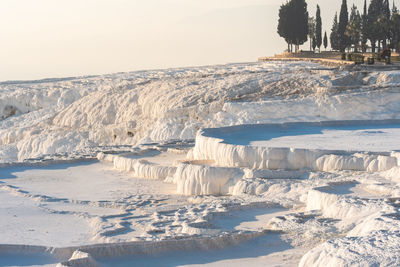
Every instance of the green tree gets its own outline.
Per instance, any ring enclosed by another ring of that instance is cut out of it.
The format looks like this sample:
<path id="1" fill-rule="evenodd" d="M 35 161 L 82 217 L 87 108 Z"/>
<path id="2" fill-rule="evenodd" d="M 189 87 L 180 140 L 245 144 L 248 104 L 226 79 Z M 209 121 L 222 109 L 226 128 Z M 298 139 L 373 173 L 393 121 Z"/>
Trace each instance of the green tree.
<path id="1" fill-rule="evenodd" d="M 291 9 L 293 13 L 293 29 L 295 33 L 294 36 L 294 42 L 296 45 L 296 50 L 298 50 L 300 45 L 304 44 L 307 40 L 308 28 L 308 18 L 307 3 L 303 0 L 292 0 L 290 1 L 291 5 Z"/>
<path id="2" fill-rule="evenodd" d="M 364 5 L 362 18 L 361 35 L 361 40 L 362 52 L 364 52 L 365 53 L 367 49 L 367 39 L 368 41 L 367 34 L 368 29 L 367 10 L 367 5 L 366 0 L 364 0 Z"/>
<path id="3" fill-rule="evenodd" d="M 337 12 L 334 17 L 334 18 L 332 26 L 330 38 L 331 48 L 334 50 L 340 50 L 339 32 L 338 31 L 339 26 L 338 23 L 338 19 Z"/>
<path id="4" fill-rule="evenodd" d="M 342 0 L 342 2 L 339 19 L 338 32 L 340 48 L 341 53 L 342 52 L 344 52 L 346 48 L 349 44 L 349 41 L 347 35 L 345 34 L 347 25 L 348 23 L 348 15 L 347 2 L 346 0 Z"/>
<path id="5" fill-rule="evenodd" d="M 316 18 L 316 23 L 315 28 L 316 32 L 315 36 L 316 40 L 316 46 L 318 47 L 319 51 L 322 44 L 322 25 L 321 14 L 319 5 L 317 5 Z"/>
<path id="6" fill-rule="evenodd" d="M 323 40 L 323 44 L 326 52 L 326 50 L 328 45 L 328 40 L 326 30 L 325 32 Z"/>
<path id="7" fill-rule="evenodd" d="M 285 3 L 287 4 L 282 4 L 279 11 L 278 30 L 278 34 L 283 38 L 284 38 L 288 45 L 288 52 L 292 52 L 292 44 L 291 40 L 292 40 L 291 36 L 290 21 L 290 12 L 289 14 L 290 8 L 289 3 Z"/>
<path id="8" fill-rule="evenodd" d="M 312 40 L 312 48 L 314 52 L 317 46 L 316 36 L 314 36 Z"/>
<path id="9" fill-rule="evenodd" d="M 285 39 L 288 44 L 288 47 L 290 47 L 294 44 L 296 48 L 296 52 L 298 50 L 300 45 L 304 44 L 307 40 L 308 28 L 308 16 L 307 5 L 305 0 L 291 0 L 285 4 L 281 5 L 279 13 L 278 34 Z M 288 49 L 292 51 L 294 49 Z"/>
<path id="10" fill-rule="evenodd" d="M 310 45 L 310 52 L 312 49 L 313 41 L 315 37 L 316 31 L 316 25 L 314 17 L 309 17 L 308 20 L 308 38 Z"/>
<path id="11" fill-rule="evenodd" d="M 397 53 L 398 52 L 400 51 L 400 16 L 399 12 L 397 8 L 393 2 L 393 6 L 391 20 L 391 48 L 395 49 Z"/>
<path id="12" fill-rule="evenodd" d="M 349 22 L 346 28 L 345 34 L 348 38 L 349 42 L 350 45 L 354 45 L 355 51 L 356 53 L 361 40 L 361 33 L 362 19 L 360 14 L 355 5 L 353 4 L 351 11 Z"/>
<path id="13" fill-rule="evenodd" d="M 390 7 L 389 2 L 389 0 L 384 0 L 383 13 L 383 22 L 382 20 L 383 30 L 385 35 L 383 40 L 383 49 L 386 49 L 387 45 L 387 40 L 390 39 L 391 31 L 390 32 L 391 25 L 390 21 L 391 17 Z"/>
<path id="14" fill-rule="evenodd" d="M 367 32 L 367 36 L 370 41 L 372 49 L 372 52 L 375 53 L 376 47 L 376 42 L 378 42 L 378 49 L 380 49 L 380 41 L 384 39 L 386 35 L 383 24 L 385 23 L 385 16 L 383 10 L 383 0 L 371 0 L 370 4 L 368 8 L 367 24 L 368 26 Z"/>

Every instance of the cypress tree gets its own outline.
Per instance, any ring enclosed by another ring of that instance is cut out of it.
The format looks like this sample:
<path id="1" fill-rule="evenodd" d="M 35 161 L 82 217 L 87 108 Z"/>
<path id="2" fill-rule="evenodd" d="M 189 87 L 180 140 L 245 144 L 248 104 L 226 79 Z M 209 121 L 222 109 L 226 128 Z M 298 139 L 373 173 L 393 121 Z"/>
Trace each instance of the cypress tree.
<path id="1" fill-rule="evenodd" d="M 340 48 L 341 53 L 342 51 L 343 53 L 348 45 L 348 39 L 345 33 L 348 22 L 348 15 L 347 2 L 346 0 L 342 0 L 342 2 L 339 19 L 338 32 Z"/>
<path id="2" fill-rule="evenodd" d="M 312 48 L 314 52 L 317 46 L 316 36 L 314 36 L 312 40 Z"/>
<path id="3" fill-rule="evenodd" d="M 366 0 L 364 0 L 364 5 L 362 18 L 361 35 L 361 40 L 362 52 L 364 52 L 365 53 L 367 49 L 367 33 L 368 29 L 367 14 L 367 5 Z"/>
<path id="4" fill-rule="evenodd" d="M 375 52 L 376 44 L 377 40 L 379 45 L 381 39 L 382 41 L 385 36 L 385 33 L 382 28 L 382 24 L 380 23 L 383 17 L 383 1 L 381 0 L 371 0 L 370 4 L 368 8 L 367 25 L 368 25 L 367 32 L 367 36 L 371 43 L 372 51 L 374 54 Z M 380 44 L 378 47 L 380 48 Z"/>
<path id="5" fill-rule="evenodd" d="M 390 39 L 390 21 L 391 15 L 389 3 L 389 0 L 384 0 L 383 13 L 383 24 L 385 35 L 383 41 L 383 49 L 386 49 L 387 45 L 387 40 Z"/>
<path id="6" fill-rule="evenodd" d="M 316 42 L 316 46 L 317 46 L 319 50 L 322 44 L 322 23 L 321 18 L 320 9 L 319 5 L 317 5 L 316 18 L 316 36 L 315 34 Z"/>
<path id="7" fill-rule="evenodd" d="M 400 50 L 400 15 L 398 10 L 394 3 L 393 2 L 393 6 L 391 20 L 391 36 L 392 38 L 391 43 L 391 47 L 394 48 L 398 53 Z"/>
<path id="8" fill-rule="evenodd" d="M 331 48 L 334 50 L 340 50 L 340 45 L 338 29 L 339 28 L 338 21 L 338 17 L 337 12 L 334 17 L 334 20 L 332 26 L 330 38 Z"/>
<path id="9" fill-rule="evenodd" d="M 390 19 L 391 13 L 390 9 L 389 0 L 384 0 L 384 14 L 387 19 Z"/>
<path id="10" fill-rule="evenodd" d="M 313 40 L 315 38 L 316 30 L 315 23 L 315 19 L 313 17 L 309 17 L 308 20 L 308 37 L 310 45 L 310 51 L 312 50 Z"/>
<path id="11" fill-rule="evenodd" d="M 361 33 L 362 19 L 358 11 L 356 6 L 353 4 L 351 11 L 350 19 L 348 24 L 346 28 L 346 32 L 345 33 L 348 38 L 349 42 L 349 44 L 354 45 L 355 49 L 355 52 L 357 52 L 357 47 L 358 47 L 361 40 Z"/>
<path id="12" fill-rule="evenodd" d="M 323 42 L 323 44 L 326 52 L 326 49 L 328 45 L 328 40 L 326 30 L 325 32 Z"/>

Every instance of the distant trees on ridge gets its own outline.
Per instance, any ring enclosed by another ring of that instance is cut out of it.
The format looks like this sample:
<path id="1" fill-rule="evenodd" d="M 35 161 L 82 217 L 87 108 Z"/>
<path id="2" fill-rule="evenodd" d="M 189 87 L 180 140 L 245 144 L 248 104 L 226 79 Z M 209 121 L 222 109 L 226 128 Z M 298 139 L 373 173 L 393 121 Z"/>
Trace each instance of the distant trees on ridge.
<path id="1" fill-rule="evenodd" d="M 373 53 L 374 51 L 389 48 L 400 51 L 400 13 L 395 4 L 390 8 L 389 0 L 370 0 L 369 6 L 365 0 L 362 15 L 355 4 L 350 8 L 350 16 L 348 11 L 347 0 L 342 0 L 340 12 L 335 14 L 329 38 L 326 31 L 322 39 L 322 28 L 321 11 L 318 4 L 315 18 L 309 15 L 307 8 L 307 4 L 305 0 L 290 0 L 286 3 L 281 5 L 279 12 L 278 33 L 288 43 L 288 52 L 293 52 L 293 46 L 297 52 L 300 45 L 304 44 L 308 39 L 310 42 L 310 50 L 320 49 L 322 45 L 327 48 L 329 39 L 332 49 L 343 52 L 347 49 L 353 48 L 355 52 L 359 51 L 366 52 L 368 41 Z"/>

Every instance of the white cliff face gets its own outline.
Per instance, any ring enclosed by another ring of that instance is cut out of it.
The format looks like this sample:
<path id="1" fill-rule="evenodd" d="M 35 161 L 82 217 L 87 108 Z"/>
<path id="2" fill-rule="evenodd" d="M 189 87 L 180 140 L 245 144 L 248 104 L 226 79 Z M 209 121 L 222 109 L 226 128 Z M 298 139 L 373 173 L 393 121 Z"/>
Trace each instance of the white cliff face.
<path id="1" fill-rule="evenodd" d="M 354 152 L 336 150 L 336 151 L 313 149 L 300 149 L 284 147 L 270 147 L 228 144 L 221 139 L 211 136 L 215 135 L 221 137 L 226 133 L 228 135 L 239 129 L 243 131 L 251 126 L 236 126 L 232 128 L 227 127 L 218 129 L 204 129 L 198 133 L 195 146 L 188 155 L 189 161 L 183 162 L 185 155 L 181 153 L 177 154 L 165 152 L 171 160 L 162 164 L 150 162 L 158 157 L 146 156 L 146 150 L 131 158 L 127 155 L 115 155 L 100 153 L 96 157 L 100 160 L 111 162 L 116 170 L 128 172 L 133 176 L 154 179 L 159 179 L 177 184 L 177 194 L 198 196 L 202 195 L 239 195 L 250 190 L 254 194 L 259 194 L 266 191 L 265 185 L 261 183 L 257 185 L 246 183 L 245 179 L 261 178 L 266 179 L 297 179 L 303 177 L 306 171 L 322 171 L 327 172 L 348 170 L 349 171 L 381 172 L 390 170 L 386 176 L 390 176 L 398 167 L 397 152 L 390 153 Z M 257 125 L 263 132 L 278 125 Z M 324 203 L 318 200 L 311 200 L 307 209 L 313 210 L 311 203 Z M 334 195 L 330 196 L 336 201 L 338 196 Z M 181 162 L 172 160 L 177 156 Z M 345 207 L 346 213 L 352 210 Z M 277 126 L 284 128 L 285 123 Z M 344 126 L 352 122 L 343 122 Z M 318 194 L 324 194 L 319 191 L 314 191 Z M 319 206 L 314 209 L 321 210 Z M 336 123 L 339 128 L 341 123 Z M 309 195 L 315 192 L 311 190 Z M 302 127 L 300 122 L 297 126 Z"/>
<path id="2" fill-rule="evenodd" d="M 232 194 L 234 187 L 238 181 L 242 179 L 244 174 L 243 170 L 235 168 L 230 168 L 206 166 L 185 164 L 178 165 L 173 181 L 177 186 L 177 193 L 185 195 L 221 195 Z"/>
<path id="3" fill-rule="evenodd" d="M 133 177 L 137 177 L 149 179 L 164 179 L 173 176 L 175 173 L 177 168 L 175 166 L 163 165 L 147 161 L 146 158 L 142 159 L 134 159 L 127 157 L 122 156 L 100 153 L 96 156 L 98 160 L 112 163 L 115 169 L 120 171 L 129 172 Z"/>
<path id="4" fill-rule="evenodd" d="M 0 245 L 0 266 L 3 252 L 17 248 L 22 252 L 42 252 L 62 256 L 65 265 L 96 265 L 99 259 L 122 256 L 154 255 L 184 249 L 197 251 L 203 248 L 214 250 L 250 240 L 250 254 L 231 255 L 222 259 L 243 260 L 240 265 L 257 265 L 254 260 L 304 266 L 353 266 L 399 265 L 400 149 L 400 71 L 367 72 L 325 69 L 314 63 L 275 63 L 239 64 L 141 72 L 29 82 L 0 82 L 0 162 L 21 165 L 0 165 L 0 218 L 0 229 L 12 229 L 0 233 L 1 240 L 16 246 Z M 96 156 L 99 161 L 50 166 L 45 165 L 56 160 L 92 159 Z M 280 243 L 282 251 L 265 251 L 265 244 L 274 248 Z M 19 244 L 35 245 L 39 243 L 45 247 L 31 247 Z M 37 163 L 29 168 L 25 164 Z"/>
<path id="5" fill-rule="evenodd" d="M 29 158 L 38 158 L 58 153 L 96 154 L 98 146 L 136 145 L 145 142 L 156 142 L 174 139 L 194 139 L 199 128 L 246 124 L 296 121 L 391 119 L 400 118 L 400 92 L 394 85 L 398 76 L 397 72 L 361 74 L 355 76 L 351 73 L 325 70 L 319 70 L 320 66 L 312 63 L 275 63 L 244 64 L 129 73 L 98 76 L 28 82 L 0 82 L 0 117 L 9 117 L 0 121 L 0 161 L 22 161 Z M 347 86 L 363 88 L 351 92 L 342 91 Z"/>
<path id="6" fill-rule="evenodd" d="M 199 132 L 196 138 L 196 143 L 193 152 L 193 158 L 198 160 L 202 159 L 215 161 L 216 165 L 235 167 L 243 167 L 257 169 L 278 169 L 291 170 L 308 169 L 320 171 L 348 170 L 373 172 L 380 171 L 385 171 L 398 166 L 398 159 L 394 154 L 386 153 L 353 152 L 338 150 L 301 149 L 286 147 L 270 147 L 246 145 L 227 144 L 220 136 L 223 136 L 224 132 L 237 131 L 246 131 L 247 126 L 237 126 L 237 127 L 217 129 L 206 129 Z M 262 130 L 268 132 L 269 127 L 277 127 L 275 126 L 265 125 Z M 213 137 L 213 134 L 219 136 L 220 138 Z M 285 123 L 279 127 L 285 128 Z M 300 123 L 298 127 L 303 127 Z M 394 143 L 394 148 L 398 147 Z M 345 126 L 347 122 L 343 122 Z"/>
<path id="7" fill-rule="evenodd" d="M 396 158 L 390 156 L 376 155 L 372 155 L 356 153 L 356 154 L 348 156 L 349 155 L 325 155 L 318 158 L 315 162 L 315 169 L 321 171 L 344 170 L 365 171 L 372 172 L 383 171 L 388 170 L 394 167 L 398 166 L 398 162 Z"/>
<path id="8" fill-rule="evenodd" d="M 389 234 L 385 231 L 376 231 L 369 236 L 363 237 L 334 239 L 322 244 L 308 252 L 300 261 L 299 266 L 303 267 L 308 266 L 361 266 L 398 266 L 400 263 L 400 258 L 398 252 L 398 243 L 400 240 L 399 232 L 394 232 Z"/>

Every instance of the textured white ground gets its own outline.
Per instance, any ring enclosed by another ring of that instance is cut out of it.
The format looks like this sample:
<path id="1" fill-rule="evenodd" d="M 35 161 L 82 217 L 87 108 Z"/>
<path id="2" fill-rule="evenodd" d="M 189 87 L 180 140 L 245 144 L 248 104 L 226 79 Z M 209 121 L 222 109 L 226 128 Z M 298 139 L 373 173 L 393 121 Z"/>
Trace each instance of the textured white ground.
<path id="1" fill-rule="evenodd" d="M 225 141 L 229 143 L 247 145 L 266 147 L 289 147 L 294 148 L 335 150 L 358 151 L 368 151 L 379 152 L 400 150 L 399 142 L 400 136 L 400 120 L 398 124 L 393 124 L 373 125 L 373 122 L 366 125 L 347 125 L 325 126 L 297 124 L 278 126 L 260 125 L 249 130 L 247 126 L 227 134 L 221 134 Z"/>
<path id="2" fill-rule="evenodd" d="M 0 82 L 0 248 L 0 266 L 52 266 L 58 263 L 68 266 L 262 266 L 400 266 L 400 71 L 331 69 L 312 63 L 285 63 L 275 62 L 201 67 L 34 81 Z M 310 122 L 331 121 L 324 124 Z"/>

